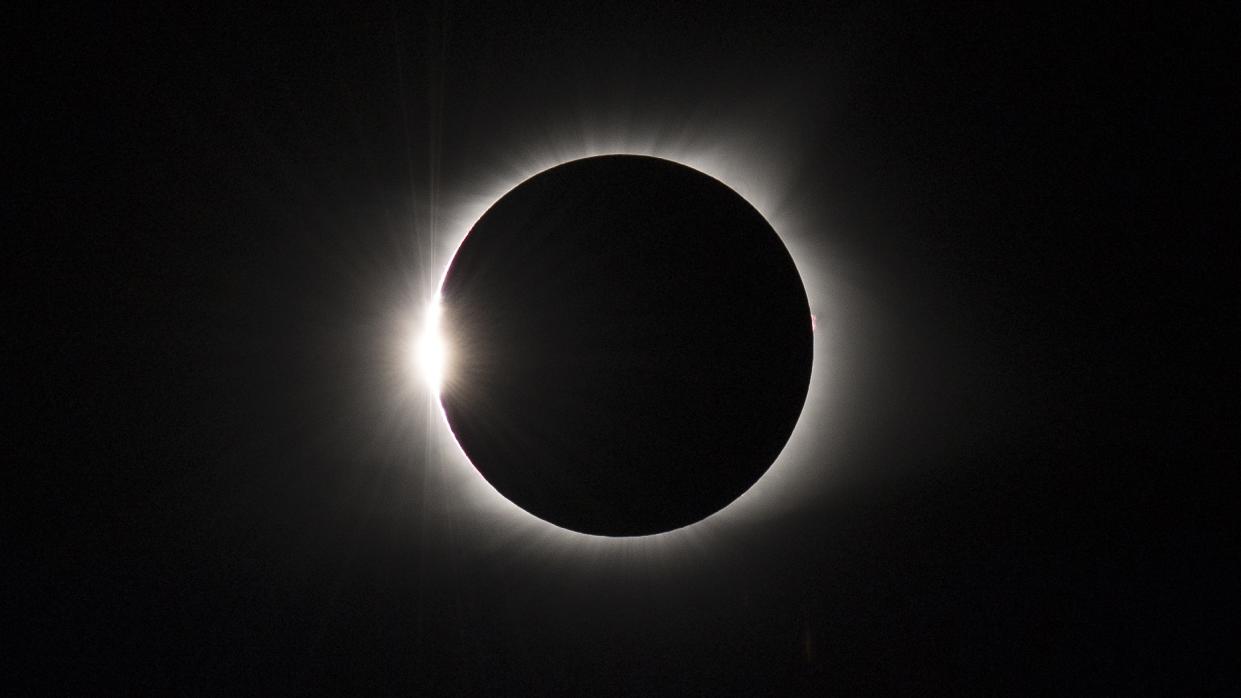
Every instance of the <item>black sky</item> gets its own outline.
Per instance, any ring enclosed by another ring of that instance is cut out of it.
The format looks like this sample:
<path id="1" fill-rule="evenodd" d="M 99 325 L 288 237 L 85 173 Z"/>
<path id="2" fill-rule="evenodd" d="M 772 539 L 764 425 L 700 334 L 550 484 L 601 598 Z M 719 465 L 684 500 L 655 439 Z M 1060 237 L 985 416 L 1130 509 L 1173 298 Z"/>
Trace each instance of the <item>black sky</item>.
<path id="1" fill-rule="evenodd" d="M 1220 398 L 1235 376 L 1218 343 L 1239 310 L 1226 280 L 1225 171 L 1236 172 L 1216 93 L 1222 44 L 1184 15 L 843 6 L 796 10 L 590 3 L 497 9 L 485 3 L 447 6 L 305 7 L 294 13 L 45 9 L 29 19 L 15 48 L 11 185 L 6 355 L 11 413 L 6 527 L 14 532 L 5 618 L 13 693 L 728 694 L 1229 692 L 1236 689 L 1235 529 L 1214 466 L 1227 456 L 1236 411 Z M 567 552 L 443 498 L 420 421 L 394 407 L 389 349 L 416 280 L 432 266 L 432 222 L 532 150 L 612 126 L 737 147 L 783 164 L 773 188 L 831 264 L 841 391 L 831 419 L 803 427 L 822 434 L 822 474 L 800 485 L 798 501 L 732 524 L 661 564 Z"/>

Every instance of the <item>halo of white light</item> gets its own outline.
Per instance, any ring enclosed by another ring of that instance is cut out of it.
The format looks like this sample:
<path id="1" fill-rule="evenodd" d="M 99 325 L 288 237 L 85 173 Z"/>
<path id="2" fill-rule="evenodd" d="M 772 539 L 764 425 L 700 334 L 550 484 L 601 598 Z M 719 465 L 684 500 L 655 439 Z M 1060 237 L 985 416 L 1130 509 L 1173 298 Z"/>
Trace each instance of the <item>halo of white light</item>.
<path id="1" fill-rule="evenodd" d="M 783 204 L 792 174 L 789 162 L 772 162 L 782 150 L 741 143 L 705 147 L 623 137 L 603 140 L 586 138 L 579 144 L 560 143 L 507 164 L 507 172 L 481 183 L 473 195 L 442 199 L 434 216 L 439 222 L 434 268 L 439 270 L 431 301 L 423 301 L 426 313 L 419 337 L 435 337 L 436 345 L 426 347 L 431 366 L 419 380 L 429 385 L 440 419 L 428 419 L 429 461 L 418 466 L 439 469 L 442 491 L 435 493 L 451 503 L 452 511 L 468 514 L 470 528 L 489 531 L 496 547 L 519 542 L 526 549 L 556 556 L 598 561 L 600 556 L 657 563 L 682 558 L 687 552 L 705 549 L 724 532 L 797 508 L 830 474 L 830 451 L 839 436 L 832 431 L 836 363 L 842 344 L 837 328 L 841 320 L 831 299 L 839 286 L 832 277 L 821 231 L 814 230 L 813 215 L 799 214 Z M 709 175 L 737 192 L 759 211 L 778 234 L 794 260 L 808 296 L 814 333 L 814 360 L 808 394 L 798 422 L 780 455 L 757 483 L 730 504 L 703 520 L 669 532 L 637 537 L 605 537 L 563 529 L 526 512 L 499 493 L 480 474 L 457 443 L 438 400 L 440 386 L 452 380 L 451 369 L 444 373 L 445 349 L 453 339 L 429 332 L 425 319 L 438 311 L 438 291 L 455 252 L 477 220 L 499 199 L 532 176 L 565 162 L 606 154 L 646 155 L 677 162 Z"/>

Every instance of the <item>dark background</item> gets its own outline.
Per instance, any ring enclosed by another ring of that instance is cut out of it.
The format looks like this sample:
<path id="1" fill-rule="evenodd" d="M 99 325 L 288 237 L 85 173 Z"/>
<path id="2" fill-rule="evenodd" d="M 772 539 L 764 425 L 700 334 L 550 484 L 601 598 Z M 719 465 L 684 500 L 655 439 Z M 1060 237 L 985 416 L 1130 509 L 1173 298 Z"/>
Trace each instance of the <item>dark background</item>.
<path id="1" fill-rule="evenodd" d="M 1218 93 L 1224 43 L 1205 30 L 1225 20 L 1180 15 L 826 5 L 817 9 L 636 6 L 626 2 L 502 8 L 466 3 L 447 6 L 303 7 L 292 13 L 46 9 L 22 19 L 9 78 L 10 116 L 6 313 L 6 530 L 8 693 L 357 693 L 484 694 L 1163 693 L 1236 691 L 1235 528 L 1215 465 L 1231 454 L 1233 361 L 1218 347 L 1239 308 L 1224 286 L 1232 232 L 1222 214 L 1235 164 Z M 463 508 L 435 472 L 424 413 L 395 405 L 390 348 L 438 248 L 433 227 L 443 203 L 480 189 L 505 159 L 601 121 L 685 133 L 745 113 L 749 148 L 771 134 L 796 134 L 782 160 L 784 203 L 830 259 L 831 288 L 848 289 L 832 312 L 839 389 L 831 420 L 801 426 L 822 435 L 822 475 L 800 483 L 797 501 L 721 528 L 697 546 L 632 557 L 556 546 Z"/>

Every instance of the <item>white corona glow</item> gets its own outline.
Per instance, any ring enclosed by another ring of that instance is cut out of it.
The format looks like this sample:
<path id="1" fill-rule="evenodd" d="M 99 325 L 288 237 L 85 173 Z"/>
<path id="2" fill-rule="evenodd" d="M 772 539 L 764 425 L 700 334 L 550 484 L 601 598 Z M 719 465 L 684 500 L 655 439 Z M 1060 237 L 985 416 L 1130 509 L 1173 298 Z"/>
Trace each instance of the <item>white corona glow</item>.
<path id="1" fill-rule="evenodd" d="M 482 214 L 513 188 L 542 171 L 573 160 L 605 154 L 647 155 L 681 163 L 715 178 L 741 195 L 763 215 L 789 250 L 801 276 L 813 316 L 806 319 L 814 331 L 814 359 L 807 397 L 796 427 L 782 452 L 764 475 L 739 498 L 706 519 L 672 531 L 639 537 L 607 537 L 571 531 L 539 519 L 506 499 L 483 478 L 456 441 L 442 408 L 436 404 L 440 419 L 428 421 L 428 439 L 437 458 L 424 464 L 440 483 L 438 495 L 451 506 L 459 524 L 477 530 L 487 546 L 520 545 L 530 553 L 583 564 L 609 562 L 663 566 L 682 563 L 709 552 L 726 532 L 796 507 L 831 474 L 831 451 L 841 440 L 840 416 L 832 408 L 841 398 L 837 364 L 846 346 L 838 329 L 853 318 L 837 299 L 857 292 L 831 272 L 833 266 L 815 210 L 790 208 L 791 185 L 798 163 L 795 135 L 753 137 L 772 130 L 756 124 L 744 128 L 714 129 L 701 129 L 697 138 L 661 138 L 657 128 L 642 137 L 629 132 L 609 137 L 567 129 L 555 142 L 513 144 L 508 161 L 490 162 L 484 177 L 441 189 L 433 236 L 436 293 L 461 242 Z M 442 384 L 445 352 L 441 343 L 438 381 Z"/>
<path id="2" fill-rule="evenodd" d="M 441 332 L 440 319 L 443 311 L 437 296 L 425 306 L 422 324 L 419 334 L 414 343 L 414 362 L 419 375 L 426 385 L 434 394 L 438 395 L 442 387 L 449 360 L 448 344 Z"/>

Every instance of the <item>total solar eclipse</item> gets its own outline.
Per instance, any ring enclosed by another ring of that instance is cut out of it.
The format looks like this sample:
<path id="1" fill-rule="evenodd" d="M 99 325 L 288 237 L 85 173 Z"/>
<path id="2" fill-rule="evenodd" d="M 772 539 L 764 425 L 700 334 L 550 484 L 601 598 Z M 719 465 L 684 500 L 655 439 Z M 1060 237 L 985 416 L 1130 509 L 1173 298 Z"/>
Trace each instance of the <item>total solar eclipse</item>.
<path id="1" fill-rule="evenodd" d="M 451 363 L 439 391 L 448 426 L 472 464 L 498 492 L 529 513 L 562 528 L 595 535 L 634 536 L 665 532 L 697 522 L 728 505 L 760 479 L 786 444 L 805 402 L 811 371 L 813 340 L 807 297 L 793 259 L 771 226 L 755 208 L 723 183 L 689 167 L 653 156 L 609 155 L 570 161 L 531 177 L 500 198 L 473 226 L 451 261 L 440 289 L 440 331 L 451 344 Z"/>

